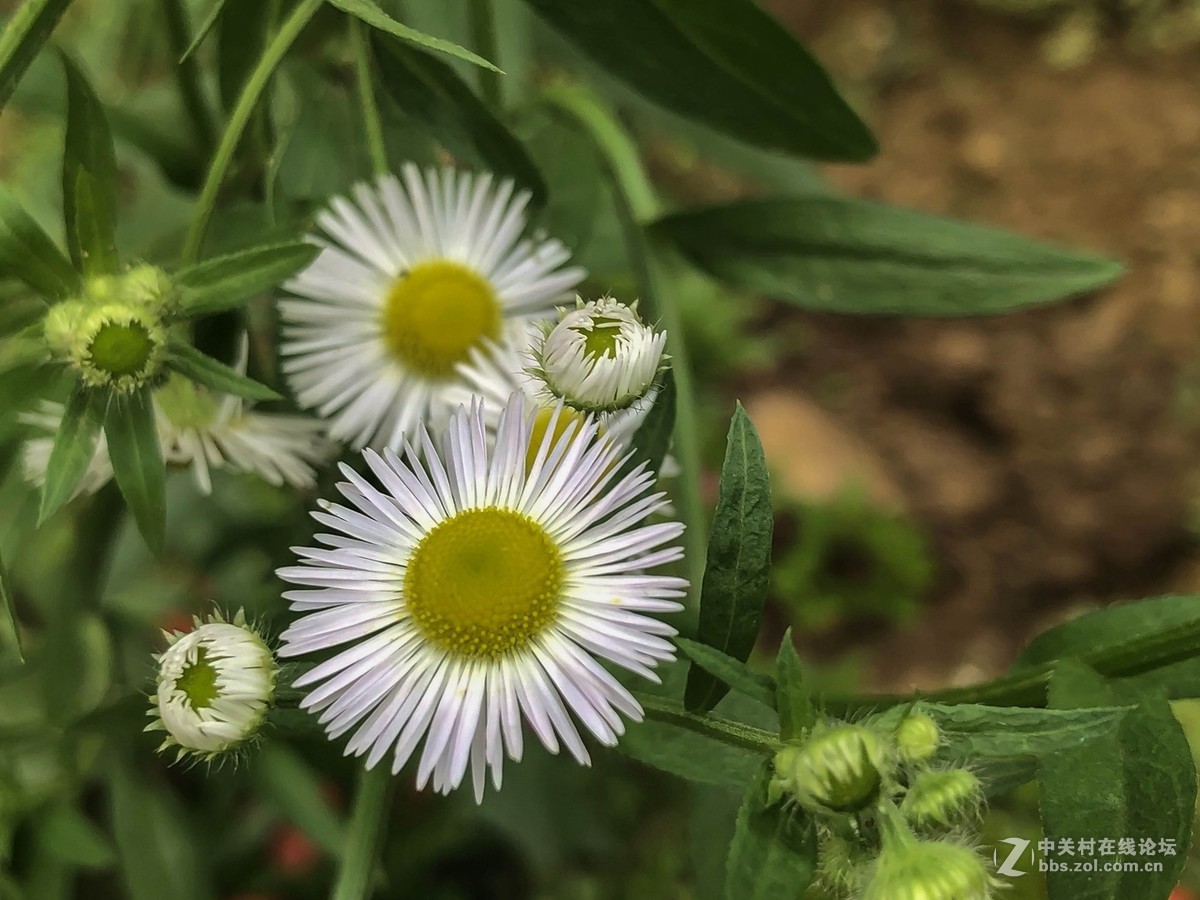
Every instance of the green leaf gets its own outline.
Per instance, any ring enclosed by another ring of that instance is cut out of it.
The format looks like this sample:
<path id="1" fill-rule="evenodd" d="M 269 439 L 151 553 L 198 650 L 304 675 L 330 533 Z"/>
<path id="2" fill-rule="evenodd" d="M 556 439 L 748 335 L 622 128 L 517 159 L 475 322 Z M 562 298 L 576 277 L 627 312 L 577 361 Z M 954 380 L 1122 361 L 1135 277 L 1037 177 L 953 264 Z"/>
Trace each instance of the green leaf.
<path id="1" fill-rule="evenodd" d="M 47 465 L 39 515 L 39 525 L 71 498 L 94 457 L 103 422 L 108 401 L 106 393 L 77 385 L 66 405 Z"/>
<path id="2" fill-rule="evenodd" d="M 378 35 L 373 42 L 376 62 L 382 76 L 383 87 L 396 103 L 409 114 L 425 124 L 452 153 L 461 156 L 475 157 L 497 175 L 509 176 L 520 186 L 532 192 L 534 206 L 541 206 L 547 192 L 541 176 L 524 146 L 492 113 L 447 63 L 392 38 Z"/>
<path id="3" fill-rule="evenodd" d="M 20 636 L 20 631 L 12 598 L 9 592 L 9 580 L 7 570 L 0 558 L 0 661 L 7 661 L 10 656 L 20 663 L 25 663 L 25 658 Z"/>
<path id="4" fill-rule="evenodd" d="M 729 849 L 726 870 L 726 897 L 730 900 L 774 900 L 787 897 L 798 898 L 803 896 L 813 877 L 817 861 L 817 835 L 814 821 L 796 805 L 770 804 L 767 798 L 771 769 L 769 764 L 764 764 L 746 792 L 737 818 L 734 837 Z"/>
<path id="5" fill-rule="evenodd" d="M 712 785 L 735 791 L 742 791 L 756 773 L 764 758 L 762 754 L 725 743 L 670 724 L 654 721 L 630 725 L 617 747 L 620 751 L 642 763 L 692 782 Z"/>
<path id="6" fill-rule="evenodd" d="M 112 832 L 116 841 L 122 874 L 131 900 L 210 900 L 214 895 L 208 884 L 207 872 L 201 863 L 199 834 L 192 824 L 186 807 L 168 789 L 166 785 L 135 771 L 127 758 L 115 754 L 108 780 Z"/>
<path id="7" fill-rule="evenodd" d="M 107 836 L 74 805 L 63 803 L 51 807 L 41 819 L 38 829 L 39 842 L 48 852 L 61 861 L 88 868 L 108 868 L 116 859 L 116 854 Z"/>
<path id="8" fill-rule="evenodd" d="M 783 741 L 798 739 L 815 723 L 815 715 L 808 688 L 803 678 L 800 658 L 795 649 L 790 627 L 785 632 L 776 659 L 775 694 L 775 705 L 780 719 L 780 736 Z"/>
<path id="9" fill-rule="evenodd" d="M 233 308 L 254 297 L 271 290 L 309 264 L 319 251 L 319 247 L 303 242 L 293 242 L 254 248 L 208 260 L 182 269 L 173 276 L 181 295 L 181 306 L 185 315 L 198 316 Z"/>
<path id="10" fill-rule="evenodd" d="M 205 41 L 220 17 L 227 0 L 214 0 L 208 13 L 196 31 L 192 40 L 177 62 L 182 65 Z"/>
<path id="11" fill-rule="evenodd" d="M 768 587 L 773 523 L 768 475 L 761 443 L 749 418 L 739 402 L 730 425 L 701 591 L 697 640 L 739 660 L 745 660 L 752 650 L 759 630 Z M 711 675 L 693 666 L 688 675 L 684 704 L 690 711 L 710 710 L 726 692 L 726 687 Z"/>
<path id="12" fill-rule="evenodd" d="M 1076 749 L 1067 749 L 1041 758 L 1039 770 L 1041 814 L 1047 840 L 1091 838 L 1173 840 L 1174 854 L 1120 854 L 1103 860 L 1102 870 L 1121 860 L 1142 870 L 1148 861 L 1164 864 L 1161 872 L 1137 871 L 1048 872 L 1046 878 L 1050 900 L 1124 900 L 1128 898 L 1165 898 L 1171 892 L 1187 859 L 1196 800 L 1196 772 L 1188 742 L 1163 695 L 1108 681 L 1080 663 L 1061 662 L 1050 684 L 1050 702 L 1057 709 L 1073 709 L 1086 706 L 1137 703 L 1116 731 Z"/>
<path id="13" fill-rule="evenodd" d="M 1013 707 L 992 707 L 972 704 L 947 705 L 922 702 L 894 708 L 871 720 L 880 727 L 893 728 L 912 711 L 927 714 L 936 722 L 946 742 L 941 755 L 953 760 L 984 759 L 1029 756 L 1039 757 L 1076 747 L 1111 734 L 1119 727 L 1128 710 L 1122 706 L 1105 705 L 1098 708 L 1076 709 L 1040 709 Z"/>
<path id="14" fill-rule="evenodd" d="M 496 72 L 502 72 L 494 64 L 470 51 L 450 41 L 428 35 L 406 26 L 387 15 L 373 0 L 327 0 L 330 4 L 355 17 L 372 27 L 409 43 L 447 54 L 454 57 Z"/>
<path id="15" fill-rule="evenodd" d="M 318 775 L 293 749 L 276 740 L 265 743 L 257 752 L 253 765 L 254 776 L 264 795 L 274 802 L 288 819 L 331 855 L 338 856 L 344 848 L 345 825 L 324 795 Z"/>
<path id="16" fill-rule="evenodd" d="M 87 275 L 112 274 L 119 268 L 115 242 L 117 174 L 112 136 L 104 109 L 83 73 L 66 54 L 62 58 L 67 84 L 67 124 L 63 162 L 62 183 L 67 244 L 75 266 Z"/>
<path id="17" fill-rule="evenodd" d="M 0 111 L 4 108 L 21 77 L 42 46 L 49 38 L 63 13 L 70 4 L 70 0 L 27 0 L 9 21 L 0 36 Z"/>
<path id="18" fill-rule="evenodd" d="M 267 400 L 280 399 L 280 395 L 270 388 L 242 374 L 236 370 L 205 354 L 178 336 L 171 336 L 169 343 L 168 367 L 194 381 L 219 392 L 254 400 Z"/>
<path id="19" fill-rule="evenodd" d="M 534 10 L 547 22 L 608 71 L 659 104 L 757 146 L 821 159 L 858 161 L 870 158 L 878 148 L 871 134 L 838 93 L 823 70 L 789 32 L 750 0 L 609 0 L 603 3 L 573 3 L 560 0 L 527 0 Z"/>
<path id="20" fill-rule="evenodd" d="M 7 190 L 0 184 L 0 278 L 15 277 L 47 299 L 67 297 L 80 289 L 80 278 L 67 259 L 50 238 Z"/>
<path id="21" fill-rule="evenodd" d="M 683 653 L 697 666 L 732 689 L 769 707 L 774 708 L 776 697 L 776 683 L 770 676 L 750 669 L 745 663 L 707 645 L 678 636 L 675 641 Z"/>
<path id="22" fill-rule="evenodd" d="M 147 544 L 156 555 L 161 552 L 165 525 L 165 471 L 156 430 L 150 388 L 144 388 L 136 394 L 116 397 L 110 406 L 105 422 L 105 432 L 109 454 L 117 483 Z"/>
<path id="23" fill-rule="evenodd" d="M 1118 263 L 1087 253 L 1044 245 L 1005 231 L 850 198 L 809 196 L 745 200 L 666 216 L 651 226 L 651 233 L 674 246 L 696 266 L 732 286 L 786 300 L 808 309 L 845 313 L 950 316 L 993 314 L 1050 302 L 1094 290 L 1112 281 L 1122 270 Z"/>
<path id="24" fill-rule="evenodd" d="M 625 465 L 630 470 L 643 461 L 647 461 L 649 471 L 658 472 L 669 449 L 675 424 L 676 402 L 676 392 L 674 376 L 669 368 L 663 375 L 659 392 L 645 418 L 634 433 L 632 442 L 635 452 Z"/>

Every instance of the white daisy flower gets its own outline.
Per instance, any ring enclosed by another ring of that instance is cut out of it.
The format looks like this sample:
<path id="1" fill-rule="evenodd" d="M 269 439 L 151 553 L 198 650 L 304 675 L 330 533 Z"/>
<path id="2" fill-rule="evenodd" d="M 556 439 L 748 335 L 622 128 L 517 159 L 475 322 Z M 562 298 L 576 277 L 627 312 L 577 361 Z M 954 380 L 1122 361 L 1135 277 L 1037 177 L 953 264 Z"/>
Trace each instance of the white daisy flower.
<path id="1" fill-rule="evenodd" d="M 570 255 L 560 241 L 524 236 L 529 192 L 516 192 L 513 181 L 443 169 L 421 172 L 411 164 L 402 169 L 402 179 L 389 175 L 354 189 L 353 200 L 337 197 L 316 221 L 326 236 L 313 238 L 323 249 L 307 269 L 283 286 L 296 298 L 281 300 L 283 369 L 301 405 L 318 410 L 333 436 L 356 446 L 400 446 L 422 421 L 443 424 L 454 409 L 446 399 L 446 389 L 458 380 L 457 366 L 489 341 L 505 344 L 524 319 L 546 316 L 586 274 L 578 267 L 563 268 Z"/>
<path id="2" fill-rule="evenodd" d="M 323 548 L 296 548 L 303 563 L 277 572 L 284 580 L 306 587 L 283 594 L 301 616 L 282 636 L 282 656 L 335 652 L 295 682 L 311 690 L 300 705 L 315 712 L 332 738 L 353 731 L 345 752 L 365 756 L 368 769 L 389 755 L 395 773 L 416 753 L 418 788 L 428 783 L 444 794 L 460 785 L 470 765 L 476 799 L 482 798 L 486 769 L 499 789 L 504 756 L 521 759 L 523 718 L 549 751 L 564 746 L 582 765 L 590 761 L 576 722 L 604 745 L 614 745 L 624 729 L 623 717 L 638 721 L 643 713 L 635 698 L 601 665 L 604 660 L 657 682 L 653 667 L 673 657 L 672 628 L 654 616 L 680 610 L 687 581 L 646 571 L 681 558 L 679 523 L 643 524 L 664 502 L 664 495 L 649 493 L 654 477 L 642 467 L 619 477 L 621 449 L 599 435 L 594 420 L 574 421 L 557 437 L 557 415 L 530 453 L 534 416 L 522 395 L 514 394 L 502 414 L 494 446 L 490 450 L 481 408 L 459 409 L 437 446 L 422 426 L 402 459 L 391 450 L 364 453 L 379 488 L 346 466 L 340 490 L 350 506 L 327 504 L 313 517 L 336 533 L 316 536 Z"/>
<path id="3" fill-rule="evenodd" d="M 627 409 L 645 397 L 654 387 L 656 378 L 663 364 L 667 333 L 642 323 L 635 304 L 627 305 L 609 296 L 586 304 L 577 297 L 577 308 L 568 312 L 561 309 L 558 323 L 534 342 L 532 353 L 536 363 L 534 373 L 552 395 L 579 411 L 614 412 Z"/>
<path id="4" fill-rule="evenodd" d="M 217 395 L 181 376 L 173 374 L 154 392 L 155 422 L 164 463 L 191 469 L 202 493 L 211 494 L 211 469 L 226 467 L 255 474 L 274 486 L 312 487 L 315 483 L 315 469 L 335 455 L 336 446 L 325 437 L 321 422 L 304 416 L 258 412 L 245 409 L 243 399 L 230 395 Z M 64 410 L 63 405 L 46 400 L 36 412 L 24 414 L 20 420 L 49 434 L 25 442 L 22 465 L 28 480 L 40 486 L 44 481 L 52 447 Z M 102 432 L 95 453 L 76 493 L 94 493 L 114 476 L 104 436 Z"/>
<path id="5" fill-rule="evenodd" d="M 274 657 L 261 636 L 247 624 L 241 611 L 228 623 L 217 613 L 207 621 L 195 619 L 195 629 L 189 633 L 163 633 L 171 645 L 156 658 L 158 665 L 156 688 L 148 715 L 155 719 L 145 730 L 167 732 L 159 752 L 174 746 L 178 748 L 177 760 L 189 755 L 210 759 L 238 749 L 258 733 L 274 695 L 277 667 Z"/>

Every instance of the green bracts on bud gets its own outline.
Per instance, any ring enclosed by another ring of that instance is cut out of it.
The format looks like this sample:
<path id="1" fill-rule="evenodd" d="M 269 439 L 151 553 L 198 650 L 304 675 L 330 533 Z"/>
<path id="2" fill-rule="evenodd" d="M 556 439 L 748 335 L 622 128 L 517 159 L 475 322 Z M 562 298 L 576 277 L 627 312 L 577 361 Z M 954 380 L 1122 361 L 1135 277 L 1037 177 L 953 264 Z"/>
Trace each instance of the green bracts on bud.
<path id="1" fill-rule="evenodd" d="M 986 900 L 993 895 L 993 880 L 984 861 L 970 848 L 950 842 L 913 839 L 905 841 L 887 841 L 872 869 L 861 894 L 861 900 Z"/>
<path id="2" fill-rule="evenodd" d="M 901 811 L 905 819 L 917 829 L 923 831 L 946 830 L 973 820 L 978 817 L 983 801 L 983 792 L 979 779 L 967 769 L 926 770 L 915 776 L 901 804 Z"/>
<path id="3" fill-rule="evenodd" d="M 941 735 L 937 725 L 931 717 L 923 713 L 911 713 L 900 722 L 895 734 L 895 742 L 900 760 L 909 764 L 926 762 L 934 756 L 941 742 Z"/>
<path id="4" fill-rule="evenodd" d="M 854 812 L 865 808 L 878 798 L 883 781 L 892 768 L 886 742 L 874 731 L 862 725 L 841 724 L 818 728 L 802 743 L 787 746 L 776 754 L 770 790 L 773 799 L 791 797 L 804 807 L 815 812 Z"/>

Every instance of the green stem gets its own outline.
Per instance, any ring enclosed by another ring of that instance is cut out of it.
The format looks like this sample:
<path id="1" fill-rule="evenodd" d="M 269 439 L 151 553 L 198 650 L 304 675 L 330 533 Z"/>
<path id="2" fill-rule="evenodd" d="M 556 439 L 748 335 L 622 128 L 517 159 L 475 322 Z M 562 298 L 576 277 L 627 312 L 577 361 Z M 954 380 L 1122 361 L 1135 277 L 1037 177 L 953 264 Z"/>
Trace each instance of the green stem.
<path id="1" fill-rule="evenodd" d="M 646 719 L 672 725 L 735 747 L 773 756 L 782 746 L 778 736 L 767 731 L 708 714 L 700 715 L 686 711 L 676 704 L 654 696 L 638 694 L 637 699 L 644 711 Z"/>
<path id="2" fill-rule="evenodd" d="M 373 170 L 376 175 L 383 175 L 389 173 L 389 168 L 380 115 L 371 76 L 370 59 L 370 46 L 365 25 L 357 17 L 349 17 L 354 54 L 357 92 L 362 112 L 368 152 Z"/>
<path id="3" fill-rule="evenodd" d="M 697 597 L 704 573 L 707 542 L 707 523 L 700 492 L 701 460 L 695 387 L 679 309 L 671 291 L 659 291 L 660 269 L 647 245 L 643 224 L 658 217 L 660 202 L 642 164 L 636 144 L 604 106 L 591 93 L 576 85 L 556 82 L 545 89 L 544 98 L 553 107 L 581 126 L 595 141 L 602 164 L 611 183 L 615 206 L 640 297 L 666 328 L 676 392 L 676 419 L 674 433 L 674 453 L 682 469 L 679 500 L 687 531 L 684 538 L 689 579 Z"/>
<path id="4" fill-rule="evenodd" d="M 480 56 L 499 67 L 499 58 L 494 11 L 491 0 L 469 0 L 469 21 L 473 44 L 473 50 Z M 481 92 L 486 103 L 493 112 L 498 112 L 502 107 L 502 96 L 499 72 L 478 67 Z"/>
<path id="5" fill-rule="evenodd" d="M 331 900 L 364 900 L 371 895 L 373 876 L 386 827 L 391 796 L 395 781 L 386 762 L 360 773 L 351 818 Z"/>
<path id="6" fill-rule="evenodd" d="M 215 129 L 201 86 L 198 66 L 194 55 L 182 58 L 191 43 L 192 37 L 186 9 L 181 0 L 161 0 L 167 26 L 172 51 L 176 59 L 175 74 L 183 105 L 191 123 L 196 138 L 205 151 L 212 147 L 215 139 Z"/>
<path id="7" fill-rule="evenodd" d="M 0 110 L 4 107 L 25 71 L 50 35 L 72 0 L 27 0 L 13 16 L 0 34 Z"/>
<path id="8" fill-rule="evenodd" d="M 184 244 L 181 263 L 188 266 L 198 260 L 206 232 L 213 213 L 218 194 L 233 158 L 234 153 L 255 108 L 275 70 L 290 47 L 322 5 L 325 0 L 301 0 L 273 36 L 246 81 L 223 132 L 209 167 Z"/>

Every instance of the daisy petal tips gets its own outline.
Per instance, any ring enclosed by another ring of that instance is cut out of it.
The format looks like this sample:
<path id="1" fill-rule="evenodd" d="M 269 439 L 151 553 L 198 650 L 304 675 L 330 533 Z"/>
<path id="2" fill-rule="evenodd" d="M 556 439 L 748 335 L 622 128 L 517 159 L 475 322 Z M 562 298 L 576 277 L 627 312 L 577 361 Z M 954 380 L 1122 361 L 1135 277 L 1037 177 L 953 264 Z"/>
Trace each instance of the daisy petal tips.
<path id="1" fill-rule="evenodd" d="M 398 447 L 415 433 L 420 421 L 444 424 L 454 409 L 446 393 L 460 378 L 456 369 L 474 350 L 507 342 L 520 323 L 548 316 L 584 277 L 583 269 L 566 266 L 570 254 L 559 241 L 525 235 L 528 192 L 516 192 L 513 181 L 443 169 L 422 172 L 410 163 L 402 171 L 356 187 L 351 198 L 336 198 L 316 219 L 322 233 L 311 238 L 323 248 L 308 268 L 283 286 L 292 297 L 281 301 L 283 370 L 301 405 L 319 411 L 334 438 L 359 446 Z"/>
<path id="2" fill-rule="evenodd" d="M 368 768 L 389 757 L 393 773 L 415 758 L 417 784 L 445 793 L 459 786 L 470 769 L 476 800 L 482 799 L 487 772 L 499 789 L 504 757 L 520 760 L 527 726 L 551 753 L 563 747 L 582 765 L 590 761 L 581 730 L 605 745 L 615 745 L 627 719 L 640 721 L 642 707 L 603 665 L 612 664 L 656 681 L 655 665 L 673 658 L 672 628 L 658 617 L 680 610 L 687 581 L 650 571 L 681 558 L 681 523 L 645 521 L 667 503 L 663 494 L 651 493 L 653 474 L 642 468 L 620 475 L 621 447 L 599 435 L 595 421 L 574 419 L 564 428 L 534 429 L 535 412 L 522 395 L 513 394 L 501 416 L 494 444 L 487 439 L 482 408 L 460 409 L 437 444 L 422 428 L 403 453 L 365 451 L 371 480 L 344 466 L 340 490 L 348 505 L 326 503 L 313 517 L 333 533 L 317 535 L 321 547 L 297 549 L 301 564 L 278 570 L 280 578 L 302 587 L 284 594 L 299 617 L 282 635 L 281 656 L 322 653 L 326 658 L 295 682 L 331 738 L 349 734 L 346 753 L 365 756 Z"/>

